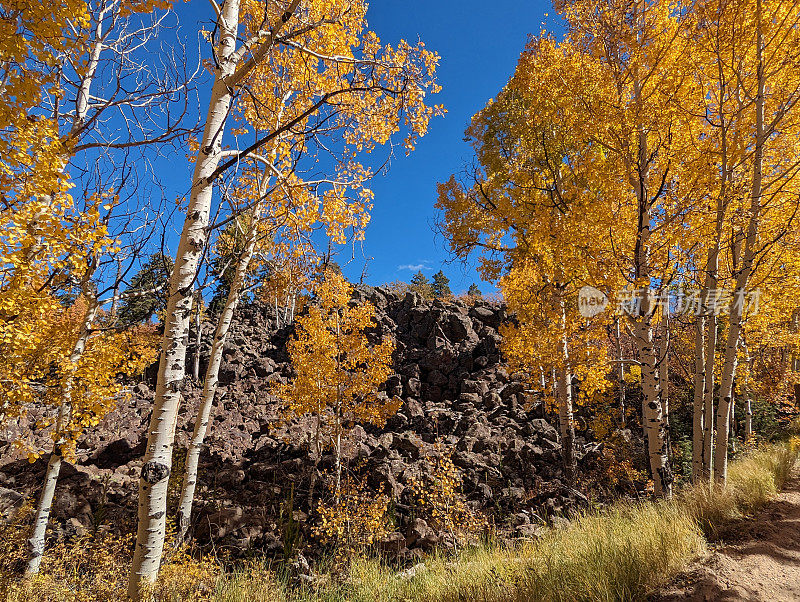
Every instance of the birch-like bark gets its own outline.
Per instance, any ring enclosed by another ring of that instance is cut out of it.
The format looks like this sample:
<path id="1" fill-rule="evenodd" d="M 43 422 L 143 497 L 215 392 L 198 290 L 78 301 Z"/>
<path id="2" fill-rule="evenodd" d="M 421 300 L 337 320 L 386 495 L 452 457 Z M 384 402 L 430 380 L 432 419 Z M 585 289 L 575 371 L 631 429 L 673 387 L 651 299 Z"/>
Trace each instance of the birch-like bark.
<path id="1" fill-rule="evenodd" d="M 341 377 L 342 370 L 341 365 L 341 352 L 339 348 L 341 337 L 340 324 L 337 313 L 336 332 L 336 344 L 337 348 L 336 359 L 336 379 L 337 377 L 336 392 L 335 425 L 335 469 L 336 473 L 335 488 L 335 501 L 337 507 L 340 501 L 342 461 L 342 397 L 341 384 L 338 382 Z"/>
<path id="2" fill-rule="evenodd" d="M 559 421 L 564 469 L 567 482 L 570 486 L 574 487 L 576 483 L 576 460 L 574 452 L 574 444 L 575 436 L 572 394 L 571 373 L 567 365 L 559 370 L 558 376 L 559 402 Z"/>
<path id="3" fill-rule="evenodd" d="M 709 483 L 713 480 L 713 458 L 715 438 L 714 421 L 714 410 L 715 362 L 717 334 L 717 319 L 715 315 L 708 315 L 706 319 L 707 325 L 707 331 L 705 351 L 704 383 L 703 392 L 704 421 L 703 444 L 703 480 Z"/>
<path id="4" fill-rule="evenodd" d="M 139 483 L 138 527 L 133 561 L 129 578 L 128 596 L 135 600 L 140 599 L 143 586 L 153 583 L 157 577 L 163 552 L 166 522 L 168 480 L 171 470 L 173 445 L 182 385 L 184 377 L 193 287 L 199 261 L 206 243 L 213 185 L 208 179 L 217 167 L 221 157 L 223 135 L 232 100 L 232 90 L 226 80 L 234 74 L 236 64 L 231 59 L 236 47 L 239 13 L 239 0 L 227 0 L 223 5 L 218 23 L 220 38 L 216 54 L 218 65 L 212 90 L 207 118 L 195 165 L 189 203 L 170 284 L 156 392 L 148 435 L 148 441 Z"/>
<path id="5" fill-rule="evenodd" d="M 619 319 L 616 320 L 616 329 L 617 349 L 619 397 L 620 423 L 620 428 L 626 428 L 627 424 L 626 409 L 626 392 L 624 366 L 621 339 L 621 333 Z"/>
<path id="6" fill-rule="evenodd" d="M 757 94 L 755 102 L 756 120 L 752 186 L 751 191 L 750 214 L 745 237 L 741 264 L 736 274 L 735 300 L 731 308 L 720 386 L 716 420 L 717 432 L 717 445 L 714 451 L 714 480 L 723 485 L 727 482 L 728 446 L 733 387 L 738 357 L 738 347 L 741 334 L 746 291 L 755 258 L 755 252 L 760 220 L 763 179 L 763 166 L 765 138 L 764 118 L 765 80 L 763 58 L 763 37 L 761 29 L 761 0 L 756 1 Z"/>
<path id="7" fill-rule="evenodd" d="M 752 403 L 750 395 L 748 393 L 745 403 L 746 411 L 745 434 L 745 442 L 749 441 L 753 435 L 753 416 Z"/>
<path id="8" fill-rule="evenodd" d="M 661 393 L 657 377 L 655 353 L 652 336 L 652 328 L 646 320 L 640 319 L 634 322 L 633 331 L 639 354 L 642 375 L 643 397 L 643 414 L 644 428 L 647 435 L 647 441 L 649 461 L 654 484 L 654 493 L 658 496 L 671 497 L 673 480 L 668 458 L 663 410 L 661 399 Z"/>
<path id="9" fill-rule="evenodd" d="M 25 572 L 28 576 L 38 574 L 44 550 L 46 530 L 49 520 L 52 503 L 62 463 L 63 452 L 62 447 L 68 442 L 61 437 L 54 445 L 49 459 L 42 490 L 37 505 L 30 538 L 28 540 L 28 561 Z M 96 296 L 90 290 L 90 278 L 94 271 L 90 269 L 81 286 L 86 298 L 87 305 L 80 331 L 69 358 L 70 371 L 74 373 L 75 367 L 80 360 L 85 350 L 99 306 Z M 71 397 L 74 380 L 70 375 L 65 382 L 56 425 L 56 432 L 61 432 L 69 422 L 72 410 Z"/>
<path id="10" fill-rule="evenodd" d="M 27 542 L 28 550 L 28 561 L 25 572 L 28 576 L 38 574 L 44 550 L 46 532 L 56 487 L 62 463 L 63 447 L 67 442 L 63 437 L 55 442 L 49 458 L 42 490 L 37 505 L 30 537 Z M 68 138 L 72 138 L 79 134 L 85 122 L 88 111 L 91 90 L 96 75 L 103 46 L 103 21 L 100 17 L 95 24 L 92 47 L 84 75 L 77 93 L 75 103 L 75 110 Z M 69 356 L 69 370 L 73 373 L 85 350 L 99 307 L 97 296 L 91 288 L 91 280 L 97 267 L 92 257 L 81 281 L 81 290 L 86 300 L 87 305 L 77 340 Z M 56 432 L 61 432 L 69 422 L 72 410 L 71 399 L 74 377 L 70 375 L 65 382 L 56 424 Z"/>
<path id="11" fill-rule="evenodd" d="M 695 325 L 695 368 L 693 398 L 692 458 L 692 482 L 697 483 L 703 479 L 705 463 L 704 458 L 704 418 L 704 398 L 703 394 L 705 383 L 705 320 L 703 316 L 698 316 Z"/>
<path id="12" fill-rule="evenodd" d="M 572 392 L 572 373 L 571 375 L 568 341 L 566 333 L 566 311 L 563 296 L 561 300 L 562 320 L 562 339 L 561 344 L 562 364 L 558 376 L 559 421 L 564 469 L 567 482 L 572 488 L 576 486 L 576 461 L 574 449 L 575 435 Z"/>
<path id="13" fill-rule="evenodd" d="M 662 402 L 665 445 L 667 456 L 670 462 L 672 461 L 671 435 L 670 426 L 670 409 L 669 386 L 669 361 L 670 339 L 669 319 L 666 314 L 662 319 L 662 325 L 661 344 L 659 349 L 658 378 L 659 388 L 661 395 Z"/>
<path id="14" fill-rule="evenodd" d="M 665 498 L 671 498 L 673 478 L 668 455 L 661 391 L 658 380 L 656 351 L 654 347 L 652 323 L 653 317 L 652 294 L 650 290 L 651 269 L 650 264 L 650 246 L 652 206 L 648 188 L 651 157 L 646 130 L 639 124 L 637 138 L 638 145 L 635 168 L 629 164 L 628 168 L 631 173 L 631 183 L 635 189 L 638 205 L 637 233 L 634 254 L 634 270 L 637 284 L 643 287 L 638 291 L 641 295 L 639 308 L 633 317 L 633 335 L 642 372 L 643 404 L 642 410 L 644 427 L 647 439 L 649 461 L 654 484 L 654 493 Z M 633 88 L 637 111 L 641 114 L 642 91 L 638 76 L 634 74 Z"/>

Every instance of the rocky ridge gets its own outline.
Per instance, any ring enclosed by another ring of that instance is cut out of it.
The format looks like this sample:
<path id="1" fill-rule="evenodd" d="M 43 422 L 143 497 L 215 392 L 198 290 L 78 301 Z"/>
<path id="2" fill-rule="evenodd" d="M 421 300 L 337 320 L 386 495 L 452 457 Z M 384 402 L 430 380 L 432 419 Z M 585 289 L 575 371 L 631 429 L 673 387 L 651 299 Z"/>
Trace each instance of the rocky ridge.
<path id="1" fill-rule="evenodd" d="M 369 476 L 369 485 L 391 493 L 399 532 L 390 540 L 396 551 L 406 554 L 432 547 L 446 539 L 413 516 L 410 484 L 431 468 L 425 459 L 439 441 L 454 452 L 451 457 L 463 476 L 462 490 L 471 507 L 489 514 L 499 532 L 508 536 L 533 536 L 548 517 L 562 515 L 586 498 L 563 483 L 557 430 L 548 421 L 539 397 L 502 366 L 500 326 L 509 318 L 501 305 L 480 301 L 473 304 L 424 300 L 413 292 L 401 297 L 381 288 L 356 287 L 353 300 L 373 303 L 377 309 L 377 323 L 370 335 L 396 339 L 395 370 L 380 394 L 402 398 L 402 409 L 382 427 L 355 426 L 345 448 L 346 460 Z M 291 378 L 292 370 L 285 347 L 293 328 L 276 329 L 274 308 L 253 303 L 239 308 L 225 349 L 215 410 L 200 469 L 194 529 L 198 541 L 237 553 L 254 550 L 287 556 L 308 534 L 306 495 L 311 465 L 304 442 L 308 440 L 309 422 L 301 420 L 276 428 L 281 404 L 268 393 L 272 382 Z M 78 465 L 64 468 L 52 512 L 63 533 L 109 524 L 124 530 L 135 521 L 136 488 L 152 399 L 152 381 L 135 384 L 130 396 L 81 442 Z M 35 493 L 43 475 L 44 461 L 31 464 L 15 456 L 10 445 L 1 443 L 0 509 L 17 507 L 21 496 Z M 187 382 L 175 448 L 186 446 L 201 389 Z M 586 469 L 599 458 L 600 446 L 578 437 L 577 456 Z M 201 374 L 208 356 L 212 324 L 204 324 L 204 342 L 201 348 Z M 27 428 L 24 422 L 4 437 L 8 441 Z M 330 453 L 319 466 L 323 470 L 333 467 Z"/>

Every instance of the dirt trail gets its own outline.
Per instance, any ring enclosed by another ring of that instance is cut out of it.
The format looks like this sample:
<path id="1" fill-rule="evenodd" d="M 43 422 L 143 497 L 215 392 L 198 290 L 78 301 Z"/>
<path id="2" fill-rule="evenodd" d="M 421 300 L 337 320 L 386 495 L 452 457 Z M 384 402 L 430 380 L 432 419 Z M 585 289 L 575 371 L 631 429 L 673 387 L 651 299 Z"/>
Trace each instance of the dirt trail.
<path id="1" fill-rule="evenodd" d="M 663 602 L 683 600 L 702 601 L 800 601 L 800 476 L 795 472 L 794 476 L 786 485 L 785 490 L 754 517 L 737 524 L 724 533 L 721 546 L 674 581 L 672 585 L 654 599 Z"/>

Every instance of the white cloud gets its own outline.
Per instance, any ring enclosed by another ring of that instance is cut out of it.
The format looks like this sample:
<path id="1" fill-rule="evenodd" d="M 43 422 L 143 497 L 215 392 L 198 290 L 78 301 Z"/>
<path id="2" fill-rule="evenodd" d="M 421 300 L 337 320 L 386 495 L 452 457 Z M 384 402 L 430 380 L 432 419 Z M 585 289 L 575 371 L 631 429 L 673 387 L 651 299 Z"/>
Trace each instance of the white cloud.
<path id="1" fill-rule="evenodd" d="M 419 271 L 424 270 L 431 270 L 430 264 L 430 260 L 424 260 L 420 263 L 416 264 L 410 264 L 398 265 L 397 268 L 399 270 Z"/>

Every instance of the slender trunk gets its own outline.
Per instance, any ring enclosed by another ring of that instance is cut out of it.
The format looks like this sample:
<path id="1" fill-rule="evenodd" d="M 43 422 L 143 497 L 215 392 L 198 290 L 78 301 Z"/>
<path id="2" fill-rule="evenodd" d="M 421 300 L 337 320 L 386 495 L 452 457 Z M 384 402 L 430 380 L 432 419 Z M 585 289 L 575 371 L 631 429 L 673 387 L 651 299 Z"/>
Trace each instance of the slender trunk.
<path id="1" fill-rule="evenodd" d="M 571 373 L 567 365 L 559 370 L 559 421 L 564 469 L 567 482 L 572 488 L 576 486 L 576 460 L 574 450 L 575 433 L 573 411 Z"/>
<path id="2" fill-rule="evenodd" d="M 643 426 L 646 434 L 650 464 L 654 485 L 654 493 L 658 496 L 671 498 L 673 478 L 667 450 L 666 432 L 660 387 L 657 376 L 657 360 L 653 342 L 653 304 L 651 287 L 650 245 L 652 210 L 654 199 L 650 198 L 649 183 L 652 160 L 647 132 L 640 120 L 644 114 L 642 95 L 642 85 L 635 67 L 633 73 L 633 90 L 636 109 L 637 128 L 636 157 L 627 159 L 630 182 L 635 191 L 638 208 L 633 268 L 637 287 L 637 293 L 641 294 L 640 304 L 633 316 L 633 335 L 642 372 L 643 404 Z M 641 26 L 645 26 L 642 13 L 635 18 L 642 19 Z"/>
<path id="3" fill-rule="evenodd" d="M 541 418 L 546 418 L 546 399 L 547 385 L 544 367 L 540 366 L 541 392 L 542 396 L 541 400 L 540 415 Z"/>
<path id="4" fill-rule="evenodd" d="M 191 440 L 187 451 L 184 477 L 177 514 L 178 531 L 176 544 L 180 545 L 185 540 L 190 523 L 200 455 L 203 446 L 218 385 L 218 377 L 224 348 L 236 308 L 238 307 L 246 275 L 249 269 L 258 238 L 258 229 L 253 225 L 248 236 L 245 248 L 239 258 L 226 302 L 217 325 L 205 378 L 204 386 Z"/>
<path id="5" fill-rule="evenodd" d="M 737 452 L 737 433 L 735 413 L 735 400 L 731 402 L 730 419 L 730 434 L 731 448 L 734 454 Z"/>
<path id="6" fill-rule="evenodd" d="M 658 496 L 671 497 L 673 479 L 667 451 L 665 427 L 661 394 L 656 372 L 656 361 L 652 337 L 652 329 L 646 320 L 640 319 L 634 322 L 634 334 L 639 352 L 642 373 L 643 399 L 643 420 L 646 433 L 651 472 L 654 483 L 654 493 Z"/>
<path id="7" fill-rule="evenodd" d="M 119 297 L 119 292 L 120 286 L 122 282 L 122 261 L 117 257 L 117 266 L 116 277 L 114 281 L 113 293 L 112 302 L 109 312 L 109 314 L 112 318 L 116 317 L 118 305 Z"/>
<path id="8" fill-rule="evenodd" d="M 748 394 L 745 402 L 746 406 L 746 412 L 745 435 L 745 441 L 749 441 L 753 435 L 753 422 L 752 424 L 753 414 L 751 398 Z"/>
<path id="9" fill-rule="evenodd" d="M 308 500 L 309 512 L 313 511 L 313 503 L 314 493 L 317 477 L 318 468 L 321 458 L 322 449 L 321 444 L 321 416 L 322 408 L 319 408 L 317 413 L 314 437 L 313 458 L 313 465 L 310 477 Z"/>
<path id="10" fill-rule="evenodd" d="M 26 575 L 34 575 L 38 573 L 44 549 L 46 530 L 48 524 L 52 502 L 62 463 L 63 447 L 68 441 L 61 435 L 54 444 L 47 466 L 43 488 L 38 501 L 30 538 L 27 543 L 29 552 Z M 75 99 L 75 111 L 67 138 L 72 140 L 81 136 L 88 112 L 92 86 L 94 82 L 103 48 L 103 19 L 98 19 L 94 27 L 92 48 L 86 64 L 86 68 Z M 91 287 L 91 280 L 96 269 L 95 257 L 89 257 L 89 264 L 81 282 L 81 290 L 86 300 L 87 305 L 80 331 L 69 358 L 70 372 L 74 374 L 74 367 L 82 356 L 91 333 L 91 329 L 99 308 L 98 300 Z M 56 433 L 60 433 L 69 423 L 71 416 L 71 396 L 74 378 L 70 374 L 65 381 L 56 426 Z M 120 269 L 118 264 L 116 287 L 118 286 Z M 63 162 L 66 166 L 67 160 L 66 156 Z"/>
<path id="11" fill-rule="evenodd" d="M 703 392 L 705 384 L 705 338 L 704 334 L 705 320 L 703 316 L 698 316 L 695 325 L 695 368 L 693 398 L 692 456 L 692 482 L 696 483 L 702 480 L 704 473 L 704 401 Z"/>
<path id="12" fill-rule="evenodd" d="M 342 372 L 340 342 L 341 344 L 341 327 L 337 313 L 336 330 L 336 374 L 337 382 L 335 414 L 335 468 L 336 472 L 335 493 L 335 502 L 337 507 L 340 501 L 340 497 L 342 464 L 341 460 L 342 452 L 341 448 L 342 432 L 342 399 L 341 384 L 338 382 L 341 377 Z"/>
<path id="13" fill-rule="evenodd" d="M 218 21 L 220 40 L 216 54 L 218 65 L 212 90 L 205 127 L 196 160 L 189 203 L 170 284 L 156 391 L 148 434 L 148 441 L 139 483 L 138 525 L 134 555 L 129 578 L 128 596 L 135 600 L 141 599 L 142 587 L 156 581 L 163 552 L 166 522 L 168 480 L 171 469 L 173 444 L 182 384 L 185 374 L 186 351 L 191 311 L 192 288 L 201 256 L 207 240 L 207 231 L 213 188 L 208 179 L 218 166 L 221 156 L 223 135 L 232 100 L 232 91 L 226 80 L 235 73 L 236 63 L 231 60 L 236 44 L 239 14 L 239 0 L 227 0 L 222 6 L 222 13 Z"/>
<path id="14" fill-rule="evenodd" d="M 44 550 L 46 530 L 49 520 L 52 503 L 62 463 L 63 447 L 68 441 L 62 434 L 54 444 L 49 460 L 42 490 L 37 505 L 30 538 L 28 540 L 28 562 L 26 568 L 26 575 L 34 575 L 38 573 Z M 71 397 L 74 380 L 72 375 L 85 350 L 99 306 L 96 296 L 90 289 L 92 275 L 95 269 L 90 269 L 85 276 L 81 286 L 87 305 L 80 331 L 69 358 L 70 374 L 65 381 L 61 403 L 56 424 L 56 433 L 62 433 L 68 427 L 72 412 Z"/>
<path id="15" fill-rule="evenodd" d="M 661 347 L 659 355 L 658 376 L 662 401 L 665 445 L 669 462 L 671 463 L 673 458 L 671 445 L 670 416 L 669 379 L 669 355 L 670 341 L 669 318 L 665 315 L 662 319 L 662 326 Z"/>
<path id="16" fill-rule="evenodd" d="M 31 537 L 27 540 L 28 550 L 28 561 L 25 572 L 28 576 L 38 574 L 44 551 L 46 530 L 48 525 L 51 507 L 62 463 L 62 456 L 55 446 L 49 459 L 45 475 L 44 485 L 39 498 L 34 519 Z"/>
<path id="17" fill-rule="evenodd" d="M 755 251 L 759 227 L 762 196 L 762 175 L 765 142 L 764 125 L 764 113 L 765 81 L 763 59 L 763 38 L 761 30 L 761 0 L 756 1 L 756 35 L 757 71 L 756 120 L 755 143 L 750 211 L 741 263 L 736 274 L 735 300 L 731 308 L 724 360 L 721 376 L 717 414 L 717 445 L 714 455 L 714 479 L 724 485 L 727 479 L 727 452 L 733 388 L 738 356 L 738 347 L 741 334 L 746 291 L 755 258 Z"/>
<path id="18" fill-rule="evenodd" d="M 559 371 L 558 391 L 559 407 L 559 423 L 561 436 L 562 454 L 566 481 L 572 487 L 576 486 L 576 461 L 574 449 L 575 439 L 572 392 L 572 376 L 570 368 L 570 362 L 568 342 L 566 330 L 566 312 L 565 303 L 562 296 L 561 300 L 562 322 L 562 338 L 561 345 L 562 365 Z"/>
<path id="19" fill-rule="evenodd" d="M 342 462 L 342 451 L 341 447 L 342 441 L 342 433 L 341 416 L 337 407 L 336 415 L 335 436 L 335 469 L 336 473 L 335 488 L 335 503 L 337 507 L 340 501 L 341 484 Z"/>
<path id="20" fill-rule="evenodd" d="M 704 383 L 703 395 L 704 417 L 703 452 L 704 465 L 703 470 L 703 480 L 710 483 L 713 475 L 713 457 L 715 437 L 714 426 L 714 410 L 715 364 L 717 333 L 717 318 L 713 315 L 706 316 L 707 330 L 705 354 Z"/>
<path id="21" fill-rule="evenodd" d="M 620 323 L 619 325 L 619 318 L 616 322 L 617 353 L 618 369 L 619 403 L 620 417 L 620 428 L 626 428 L 627 423 L 626 412 L 626 392 L 624 370 L 624 365 L 622 351 Z"/>

